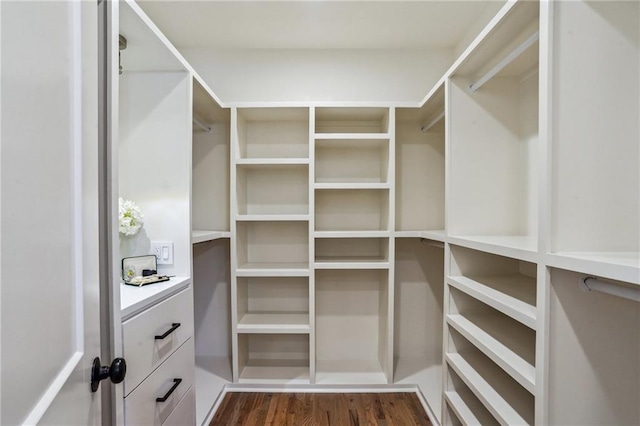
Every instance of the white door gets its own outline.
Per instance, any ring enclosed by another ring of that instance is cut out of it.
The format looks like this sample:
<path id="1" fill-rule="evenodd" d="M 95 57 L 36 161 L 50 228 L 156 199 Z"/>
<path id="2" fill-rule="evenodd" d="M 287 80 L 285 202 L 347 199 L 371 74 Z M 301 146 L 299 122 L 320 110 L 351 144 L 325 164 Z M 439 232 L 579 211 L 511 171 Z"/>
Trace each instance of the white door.
<path id="1" fill-rule="evenodd" d="M 100 423 L 100 392 L 92 393 L 90 389 L 91 362 L 100 352 L 98 260 L 98 147 L 97 1 L 62 1 L 0 0 L 0 73 L 1 79 L 0 138 L 0 223 L 1 251 L 0 255 L 1 315 L 0 425 L 24 424 L 87 425 Z"/>

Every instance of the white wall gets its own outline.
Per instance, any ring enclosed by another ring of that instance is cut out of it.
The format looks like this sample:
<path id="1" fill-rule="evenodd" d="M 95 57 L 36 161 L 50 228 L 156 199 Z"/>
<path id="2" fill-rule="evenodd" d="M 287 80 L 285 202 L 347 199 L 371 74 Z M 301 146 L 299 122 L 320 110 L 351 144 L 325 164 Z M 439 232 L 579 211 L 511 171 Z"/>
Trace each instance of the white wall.
<path id="1" fill-rule="evenodd" d="M 452 50 L 439 50 L 305 49 L 235 49 L 185 48 L 181 52 L 223 102 L 419 102 L 449 67 L 454 59 Z"/>

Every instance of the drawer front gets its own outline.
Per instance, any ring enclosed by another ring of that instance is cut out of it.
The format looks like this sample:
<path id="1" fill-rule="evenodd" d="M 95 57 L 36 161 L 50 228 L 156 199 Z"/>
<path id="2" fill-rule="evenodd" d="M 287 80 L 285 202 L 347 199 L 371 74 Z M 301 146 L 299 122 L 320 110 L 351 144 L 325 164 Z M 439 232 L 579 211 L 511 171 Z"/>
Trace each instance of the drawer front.
<path id="1" fill-rule="evenodd" d="M 193 335 L 193 307 L 192 288 L 188 288 L 141 313 L 123 323 L 123 351 L 127 364 L 127 373 L 124 383 L 124 396 L 128 395 L 132 391 L 156 368 Z M 167 334 L 166 335 L 162 340 L 155 337 Z M 180 324 L 177 328 L 174 324 Z M 172 328 L 176 328 L 168 333 Z"/>
<path id="2" fill-rule="evenodd" d="M 156 425 L 160 426 L 167 420 L 189 389 L 193 387 L 194 379 L 194 350 L 193 339 L 190 339 L 172 355 L 139 386 L 124 399 L 125 412 L 125 422 L 127 426 Z M 159 402 L 155 399 L 166 397 L 165 401 Z M 181 379 L 180 384 L 176 383 L 175 379 Z M 173 393 L 169 391 L 175 386 Z"/>
<path id="3" fill-rule="evenodd" d="M 188 390 L 186 394 L 163 424 L 163 426 L 194 426 L 196 422 L 195 415 L 196 415 L 195 398 L 195 392 L 193 387 Z"/>

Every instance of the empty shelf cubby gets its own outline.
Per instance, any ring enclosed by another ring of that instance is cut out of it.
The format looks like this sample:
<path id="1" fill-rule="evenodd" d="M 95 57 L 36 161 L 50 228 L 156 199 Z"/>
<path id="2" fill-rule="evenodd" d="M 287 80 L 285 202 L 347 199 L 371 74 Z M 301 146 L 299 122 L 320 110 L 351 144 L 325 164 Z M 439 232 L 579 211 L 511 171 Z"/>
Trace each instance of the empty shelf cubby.
<path id="1" fill-rule="evenodd" d="M 389 238 L 315 238 L 315 269 L 384 269 L 389 267 Z"/>
<path id="2" fill-rule="evenodd" d="M 344 190 L 326 190 L 316 191 L 315 198 L 315 231 L 389 231 L 389 191 L 377 189 L 346 189 Z"/>
<path id="3" fill-rule="evenodd" d="M 274 274 L 299 272 L 302 276 L 308 275 L 309 259 L 308 222 L 271 222 L 237 222 L 237 232 L 236 243 L 238 274 L 244 274 L 253 273 L 257 274 L 261 273 L 268 274 L 270 270 Z"/>
<path id="4" fill-rule="evenodd" d="M 388 133 L 389 129 L 389 108 L 376 108 L 372 107 L 352 108 L 322 107 L 315 110 L 315 134 L 365 133 Z"/>
<path id="5" fill-rule="evenodd" d="M 304 334 L 237 334 L 238 344 L 238 359 L 239 383 L 245 382 L 258 383 L 263 382 L 270 383 L 274 382 L 308 384 L 310 376 L 309 343 L 309 335 Z"/>
<path id="6" fill-rule="evenodd" d="M 236 182 L 237 188 L 237 211 L 240 216 L 251 216 L 308 215 L 309 211 L 308 205 L 309 201 L 308 166 L 304 165 L 238 165 Z"/>
<path id="7" fill-rule="evenodd" d="M 309 159 L 309 108 L 237 108 L 237 153 L 236 158 L 241 159 L 305 158 Z"/>
<path id="8" fill-rule="evenodd" d="M 389 168 L 389 139 L 362 139 L 358 140 L 318 139 L 315 143 L 315 187 L 331 187 L 331 185 L 362 185 L 385 184 L 389 182 L 388 172 Z"/>
<path id="9" fill-rule="evenodd" d="M 348 270 L 344 271 L 318 270 L 316 274 L 316 384 L 337 384 L 341 383 L 360 384 L 385 384 L 389 382 L 390 362 L 390 334 L 388 317 L 389 311 L 388 271 L 368 270 Z"/>
<path id="10" fill-rule="evenodd" d="M 309 333 L 310 328 L 309 315 L 309 283 L 307 277 L 246 277 L 237 279 L 237 311 L 238 319 L 237 332 L 242 333 L 297 333 L 302 334 Z"/>

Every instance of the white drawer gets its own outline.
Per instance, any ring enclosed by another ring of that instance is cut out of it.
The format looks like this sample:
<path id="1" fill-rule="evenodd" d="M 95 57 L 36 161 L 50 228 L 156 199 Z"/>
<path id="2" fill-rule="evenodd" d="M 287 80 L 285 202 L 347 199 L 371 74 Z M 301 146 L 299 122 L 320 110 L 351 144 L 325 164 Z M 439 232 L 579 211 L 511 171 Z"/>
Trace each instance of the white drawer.
<path id="1" fill-rule="evenodd" d="M 186 394 L 163 424 L 163 426 L 194 426 L 196 422 L 195 416 L 196 411 L 195 402 L 195 392 L 193 387 L 188 390 Z"/>
<path id="2" fill-rule="evenodd" d="M 123 334 L 123 349 L 124 357 L 127 363 L 127 373 L 124 382 L 124 396 L 128 395 L 134 389 L 159 365 L 165 360 L 188 339 L 193 335 L 193 307 L 192 288 L 188 288 L 124 322 L 122 326 Z M 174 324 L 181 324 L 162 339 L 156 338 L 162 336 L 175 327 Z"/>
<path id="3" fill-rule="evenodd" d="M 194 350 L 193 339 L 190 339 L 180 348 L 132 392 L 124 399 L 126 426 L 132 426 L 161 425 L 167 420 L 174 409 L 194 383 Z M 157 398 L 165 397 L 173 386 L 176 387 L 164 402 L 158 402 Z M 180 383 L 176 384 L 176 379 L 181 379 Z"/>

